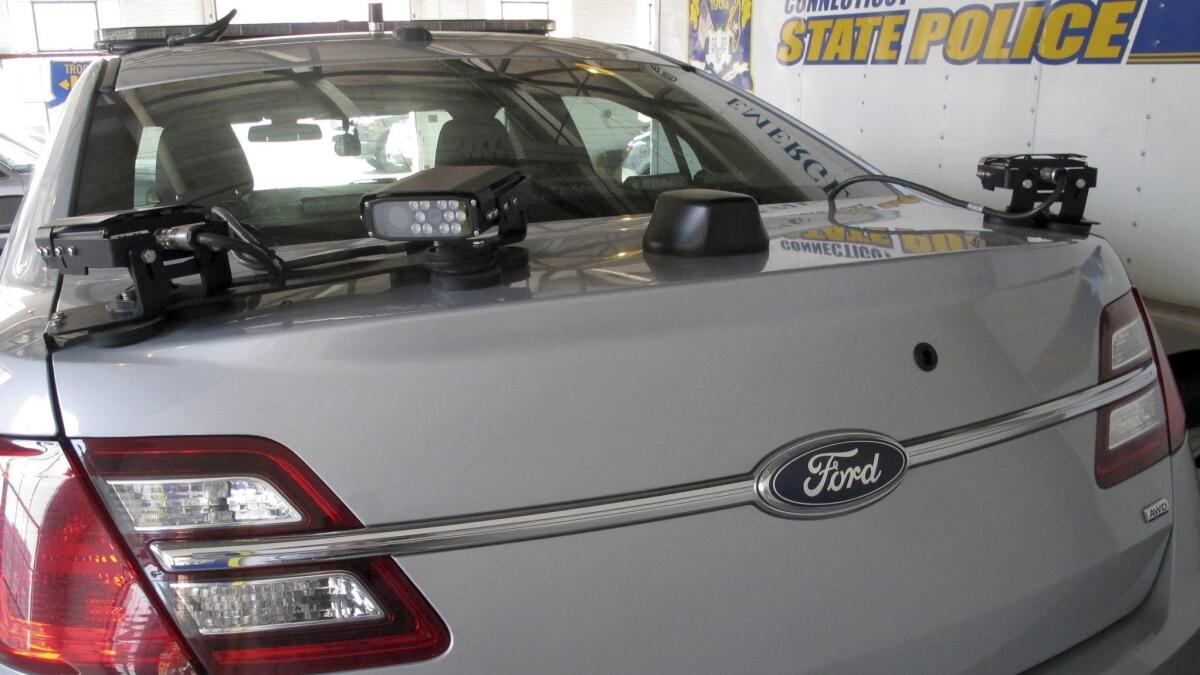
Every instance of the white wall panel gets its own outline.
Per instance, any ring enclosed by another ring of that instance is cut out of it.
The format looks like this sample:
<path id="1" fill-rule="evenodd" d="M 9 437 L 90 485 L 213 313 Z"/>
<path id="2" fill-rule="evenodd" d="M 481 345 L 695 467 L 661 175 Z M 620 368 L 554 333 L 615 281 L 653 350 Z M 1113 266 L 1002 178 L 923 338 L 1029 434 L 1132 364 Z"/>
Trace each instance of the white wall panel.
<path id="1" fill-rule="evenodd" d="M 165 25 L 183 25 L 204 23 L 206 17 L 203 10 L 203 4 L 198 0 L 120 0 L 122 25 L 140 26 Z"/>
<path id="2" fill-rule="evenodd" d="M 677 59 L 685 59 L 687 51 L 688 29 L 688 4 L 686 0 L 660 0 L 656 9 L 659 22 L 658 31 L 659 43 L 657 48 L 659 52 Z"/>
<path id="3" fill-rule="evenodd" d="M 642 36 L 638 34 L 640 3 L 636 0 L 575 0 L 572 2 L 574 35 L 607 42 L 630 44 L 642 42 Z"/>
<path id="4" fill-rule="evenodd" d="M 239 10 L 235 21 L 246 23 L 325 21 L 349 20 L 362 21 L 367 20 L 368 2 L 347 1 L 335 2 L 323 0 L 215 0 L 215 13 L 222 16 L 231 9 Z M 372 0 L 383 3 L 384 15 L 387 20 L 406 20 L 410 18 L 409 0 Z M 203 4 L 197 0 L 190 0 L 191 4 L 198 6 Z"/>

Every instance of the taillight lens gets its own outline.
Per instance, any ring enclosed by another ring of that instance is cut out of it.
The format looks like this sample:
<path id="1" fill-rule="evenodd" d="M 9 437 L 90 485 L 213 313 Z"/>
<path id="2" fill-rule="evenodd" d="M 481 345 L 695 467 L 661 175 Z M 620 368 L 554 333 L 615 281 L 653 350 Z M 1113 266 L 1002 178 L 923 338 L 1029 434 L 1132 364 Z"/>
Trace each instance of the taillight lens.
<path id="1" fill-rule="evenodd" d="M 183 631 L 208 670 L 215 673 L 311 673 L 404 663 L 432 658 L 446 651 L 450 635 L 428 604 L 389 557 L 363 561 L 349 561 L 326 566 L 291 567 L 245 573 L 179 575 L 166 585 L 173 597 L 170 603 Z"/>
<path id="2" fill-rule="evenodd" d="M 1153 356 L 1149 332 L 1132 292 L 1107 305 L 1101 316 L 1101 362 L 1100 373 L 1101 381 L 1106 381 L 1145 365 L 1153 360 Z"/>
<path id="3" fill-rule="evenodd" d="M 1187 430 L 1186 409 L 1181 393 L 1171 367 L 1170 361 L 1153 322 L 1150 318 L 1140 295 L 1135 288 L 1132 292 L 1149 329 L 1155 358 L 1159 369 L 1160 386 L 1165 403 L 1168 429 L 1168 442 L 1172 452 L 1179 450 L 1184 444 Z"/>
<path id="4" fill-rule="evenodd" d="M 120 503 L 134 529 L 140 531 L 168 531 L 201 528 L 254 526 L 290 523 L 302 520 L 298 510 L 268 481 L 255 477 L 222 477 L 138 480 L 107 480 L 107 485 Z"/>
<path id="5" fill-rule="evenodd" d="M 446 651 L 450 637 L 443 622 L 390 557 L 316 565 L 249 571 L 219 571 L 173 575 L 158 571 L 147 545 L 164 539 L 213 541 L 238 537 L 312 533 L 362 527 L 350 511 L 289 449 L 265 439 L 249 437 L 180 437 L 77 440 L 74 446 L 114 521 L 202 666 L 211 673 L 308 673 L 371 667 L 425 660 Z"/>
<path id="6" fill-rule="evenodd" d="M 1143 471 L 1166 457 L 1183 443 L 1183 406 L 1169 365 L 1153 327 L 1135 290 L 1108 305 L 1102 313 L 1100 325 L 1101 380 L 1106 382 L 1156 361 L 1159 373 L 1158 382 L 1099 410 L 1095 470 L 1097 484 L 1103 488 L 1109 488 Z"/>
<path id="7" fill-rule="evenodd" d="M 191 667 L 172 632 L 165 626 L 139 582 L 138 576 L 99 513 L 86 483 L 76 473 L 57 443 L 0 440 L 0 605 L 0 663 L 28 672 L 190 673 Z"/>

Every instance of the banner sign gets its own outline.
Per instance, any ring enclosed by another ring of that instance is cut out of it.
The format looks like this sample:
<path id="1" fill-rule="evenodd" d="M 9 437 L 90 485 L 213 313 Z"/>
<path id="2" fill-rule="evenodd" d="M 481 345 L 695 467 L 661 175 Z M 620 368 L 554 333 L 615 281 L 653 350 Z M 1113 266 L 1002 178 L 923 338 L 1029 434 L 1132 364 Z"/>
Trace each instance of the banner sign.
<path id="1" fill-rule="evenodd" d="M 955 65 L 980 64 L 1079 64 L 1200 63 L 1200 0 L 1165 2 L 1158 0 L 1033 0 L 969 4 L 957 7 L 929 6 L 907 0 L 784 0 L 785 17 L 778 34 L 777 61 L 783 65 L 894 64 L 923 64 L 934 58 Z"/>
<path id="2" fill-rule="evenodd" d="M 47 104 L 52 107 L 57 106 L 65 101 L 79 77 L 90 64 L 90 61 L 51 61 L 50 68 L 51 99 Z"/>
<path id="3" fill-rule="evenodd" d="M 746 90 L 752 90 L 753 84 L 750 68 L 750 55 L 752 0 L 689 0 L 689 60 L 695 67 L 703 69 Z"/>

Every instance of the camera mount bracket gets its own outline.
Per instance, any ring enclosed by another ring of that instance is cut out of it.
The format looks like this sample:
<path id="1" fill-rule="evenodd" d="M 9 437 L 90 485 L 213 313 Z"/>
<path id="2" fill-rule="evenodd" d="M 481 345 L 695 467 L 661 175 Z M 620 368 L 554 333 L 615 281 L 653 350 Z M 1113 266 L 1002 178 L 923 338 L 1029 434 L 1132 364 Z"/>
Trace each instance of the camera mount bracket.
<path id="1" fill-rule="evenodd" d="M 1088 165 L 1085 156 L 1074 154 L 1021 154 L 986 156 L 979 161 L 977 175 L 984 189 L 991 191 L 998 189 L 1012 190 L 1012 198 L 1006 210 L 1009 214 L 1033 211 L 1041 203 L 1054 198 L 1062 183 L 1058 210 L 1047 209 L 1023 222 L 1004 221 L 985 214 L 985 222 L 1019 224 L 1075 234 L 1087 234 L 1094 223 L 1083 218 L 1090 189 L 1096 187 L 1098 170 Z"/>
<path id="2" fill-rule="evenodd" d="M 164 232 L 196 234 L 201 232 L 226 237 L 229 227 L 224 221 L 207 219 L 205 210 L 195 207 L 173 206 L 152 209 L 71 217 L 54 221 L 39 230 L 37 236 L 38 251 L 48 267 L 69 274 L 83 275 L 94 269 L 128 269 L 132 284 L 109 302 L 56 312 L 51 316 L 47 331 L 52 337 L 86 330 L 102 345 L 115 346 L 140 340 L 159 329 L 168 311 L 181 301 L 221 295 L 232 285 L 231 269 L 226 252 L 205 247 L 175 248 L 163 236 Z M 175 280 L 194 275 L 199 277 L 199 284 L 178 286 Z"/>

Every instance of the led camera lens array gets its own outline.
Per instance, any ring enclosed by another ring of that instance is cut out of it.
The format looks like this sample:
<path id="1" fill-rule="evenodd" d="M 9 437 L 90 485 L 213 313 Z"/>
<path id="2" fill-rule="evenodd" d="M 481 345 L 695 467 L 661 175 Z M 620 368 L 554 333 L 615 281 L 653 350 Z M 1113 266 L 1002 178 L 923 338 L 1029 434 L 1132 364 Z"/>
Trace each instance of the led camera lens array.
<path id="1" fill-rule="evenodd" d="M 385 217 L 375 224 L 386 236 L 400 238 L 426 238 L 437 239 L 473 236 L 468 202 L 460 199 L 415 199 L 391 201 L 381 205 Z"/>

